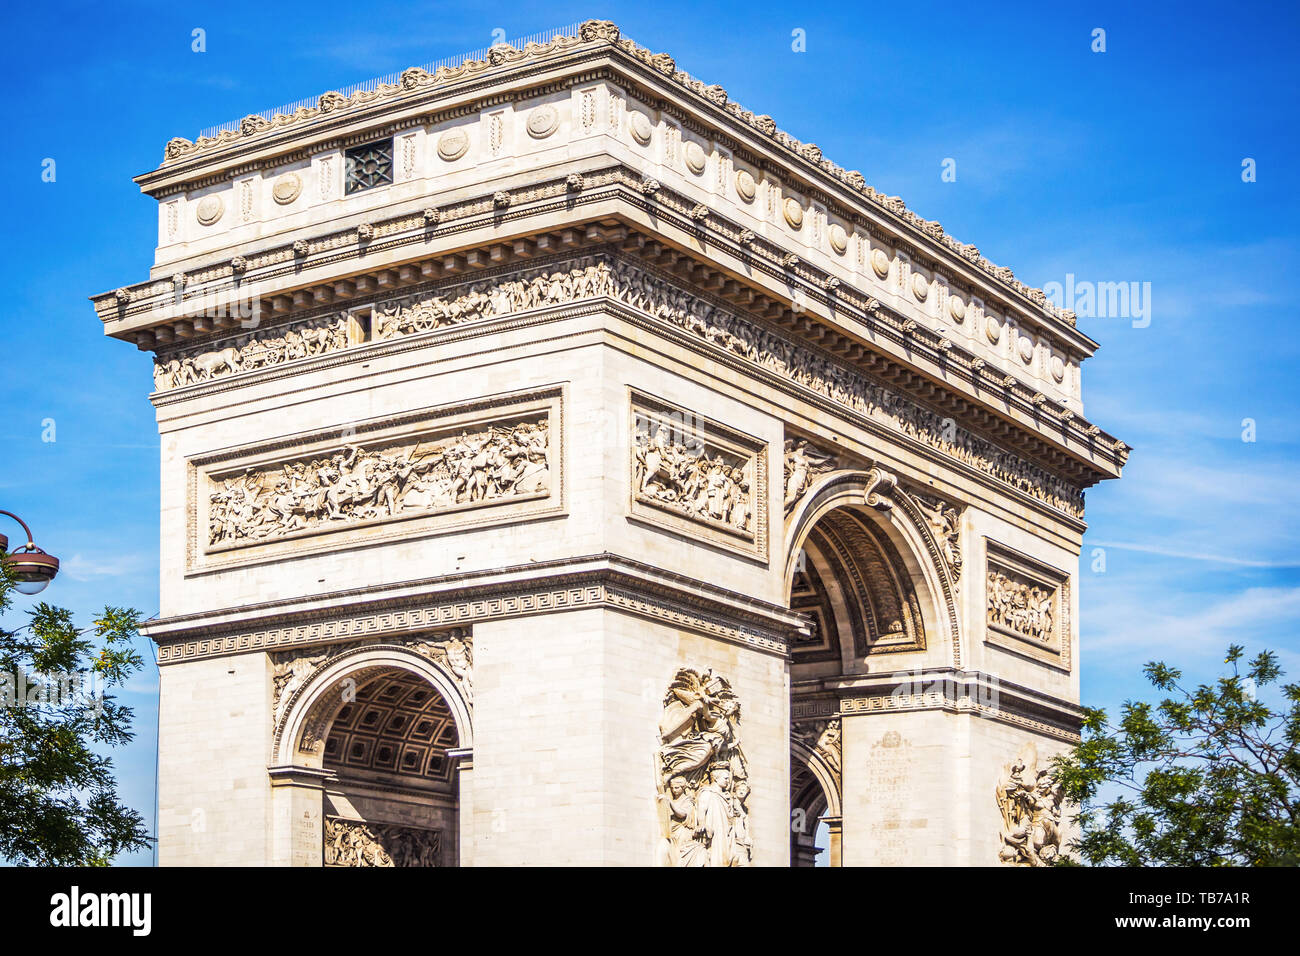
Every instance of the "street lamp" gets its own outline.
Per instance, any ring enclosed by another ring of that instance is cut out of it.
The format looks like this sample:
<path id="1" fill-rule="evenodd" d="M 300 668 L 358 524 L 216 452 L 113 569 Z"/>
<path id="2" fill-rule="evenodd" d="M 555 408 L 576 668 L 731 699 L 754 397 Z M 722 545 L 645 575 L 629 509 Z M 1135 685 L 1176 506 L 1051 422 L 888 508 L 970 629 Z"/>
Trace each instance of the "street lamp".
<path id="1" fill-rule="evenodd" d="M 41 592 L 57 574 L 59 567 L 59 560 L 45 552 L 34 544 L 30 528 L 16 515 L 7 511 L 0 510 L 0 515 L 6 515 L 18 522 L 26 533 L 27 537 L 26 545 L 10 554 L 8 550 L 8 538 L 0 533 L 0 552 L 4 552 L 3 565 L 16 577 L 16 588 L 21 594 L 32 595 Z"/>

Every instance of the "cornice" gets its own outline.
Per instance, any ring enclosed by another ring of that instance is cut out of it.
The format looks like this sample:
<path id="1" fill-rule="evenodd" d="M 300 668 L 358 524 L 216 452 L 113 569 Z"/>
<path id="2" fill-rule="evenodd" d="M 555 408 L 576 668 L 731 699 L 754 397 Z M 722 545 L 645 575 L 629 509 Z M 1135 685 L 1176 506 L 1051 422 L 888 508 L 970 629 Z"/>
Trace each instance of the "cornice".
<path id="1" fill-rule="evenodd" d="M 576 36 L 558 35 L 544 43 L 529 43 L 521 50 L 502 43 L 491 48 L 483 60 L 468 59 L 454 66 L 440 66 L 432 73 L 416 66 L 403 72 L 399 83 L 381 83 L 373 90 L 360 90 L 347 97 L 333 91 L 322 95 L 316 107 L 300 106 L 289 114 L 249 115 L 238 128 L 192 142 L 178 137 L 168 142 L 162 166 L 135 179 L 149 193 L 203 177 L 205 170 L 253 150 L 265 158 L 303 149 L 303 138 L 327 139 L 345 129 L 370 125 L 393 109 L 430 108 L 435 101 L 508 81 L 516 85 L 540 73 L 594 63 L 602 57 L 657 89 L 681 97 L 690 109 L 743 136 L 745 141 L 777 158 L 778 169 L 797 171 L 828 199 L 834 195 L 856 206 L 856 217 L 884 221 L 927 253 L 972 278 L 976 275 L 1011 298 L 1020 309 L 1054 326 L 1075 327 L 1075 313 L 1053 306 L 1044 293 L 1017 280 L 1011 270 L 988 261 L 977 248 L 948 236 L 939 223 L 918 217 L 898 197 L 888 196 L 869 186 L 860 172 L 845 169 L 825 158 L 817 145 L 799 141 L 778 128 L 770 116 L 753 113 L 730 99 L 723 86 L 709 85 L 678 69 L 671 55 L 654 53 L 623 36 L 613 22 L 590 20 L 577 27 Z"/>
<path id="2" fill-rule="evenodd" d="M 355 228 L 248 253 L 241 261 L 177 276 L 182 289 L 193 289 L 177 302 L 174 283 L 152 282 L 94 298 L 102 319 L 122 325 L 140 317 L 160 323 L 152 328 L 132 324 L 114 334 L 166 356 L 176 346 L 192 347 L 237 331 L 238 318 L 206 318 L 219 296 L 249 293 L 277 325 L 294 316 L 325 314 L 404 292 L 436 287 L 431 278 L 477 273 L 553 251 L 611 242 L 685 278 L 704 297 L 793 333 L 844 362 L 911 391 L 930 404 L 974 421 L 994 438 L 1010 441 L 1023 432 L 1043 444 L 1033 455 L 1060 467 L 1053 454 L 1096 470 L 1098 464 L 1070 448 L 1071 443 L 1109 459 L 1111 472 L 1100 471 L 1090 482 L 1119 473 L 1129 448 L 1066 408 L 1048 404 L 1037 390 L 1012 375 L 991 376 L 984 361 L 829 273 L 799 261 L 790 249 L 754 234 L 712 210 L 700 217 L 690 200 L 665 187 L 648 189 L 634 170 L 618 165 L 467 198 L 447 207 L 375 221 L 363 241 Z M 609 199 L 653 220 L 658 231 L 647 234 L 634 217 L 623 216 L 618 226 L 582 222 L 578 210 Z M 527 218 L 563 208 L 580 225 L 514 241 L 502 227 L 512 222 L 525 234 Z M 724 253 L 751 274 L 758 272 L 796 292 L 800 307 L 750 284 L 754 279 L 726 273 L 714 260 Z M 412 256 L 428 256 L 434 240 L 452 241 L 449 251 L 394 267 L 374 267 L 358 276 L 350 270 L 385 251 L 409 249 Z M 455 236 L 491 222 L 502 240 L 486 248 L 456 248 Z M 698 240 L 714 257 L 668 244 L 661 233 L 668 225 Z M 916 364 L 925 359 L 932 370 L 928 377 L 882 351 L 879 343 L 889 341 Z M 328 267 L 348 277 L 325 283 L 301 281 L 303 273 Z M 955 393 L 953 381 L 963 381 L 977 400 Z M 847 318 L 863 327 L 865 334 L 850 334 L 843 321 Z M 570 180 L 579 177 L 583 187 L 575 194 Z M 831 318 L 821 317 L 807 305 L 815 304 Z M 1014 409 L 1025 422 L 1004 417 Z"/>
<path id="3" fill-rule="evenodd" d="M 1084 713 L 1080 704 L 978 671 L 939 667 L 853 678 L 818 681 L 798 681 L 792 687 L 793 699 L 805 718 L 815 716 L 820 711 L 833 709 L 847 719 L 860 715 L 875 715 L 923 711 L 937 711 L 975 716 L 1030 730 L 1066 742 L 1078 742 Z"/>
<path id="4" fill-rule="evenodd" d="M 363 637 L 469 626 L 479 622 L 601 607 L 641 616 L 783 657 L 788 655 L 792 635 L 806 627 L 805 619 L 797 612 L 622 556 L 602 554 L 365 587 L 157 619 L 142 626 L 141 632 L 159 644 L 159 663 L 253 651 L 280 650 Z"/>

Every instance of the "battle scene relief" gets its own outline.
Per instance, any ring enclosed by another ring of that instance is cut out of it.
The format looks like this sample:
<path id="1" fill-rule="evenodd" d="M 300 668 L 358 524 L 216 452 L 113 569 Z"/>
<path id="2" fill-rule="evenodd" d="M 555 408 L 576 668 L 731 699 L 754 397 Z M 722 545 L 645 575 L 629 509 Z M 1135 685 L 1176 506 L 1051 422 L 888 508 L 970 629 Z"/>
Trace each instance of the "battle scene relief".
<path id="1" fill-rule="evenodd" d="M 722 531 L 753 540 L 758 526 L 760 502 L 756 480 L 759 474 L 758 457 L 753 452 L 711 440 L 704 433 L 704 426 L 690 427 L 671 416 L 636 408 L 633 419 L 632 495 L 635 502 L 673 513 Z"/>
<path id="2" fill-rule="evenodd" d="M 254 544 L 299 533 L 329 529 L 377 519 L 397 518 L 548 494 L 551 478 L 549 417 L 542 415 L 505 423 L 476 426 L 453 433 L 369 447 L 351 444 L 329 453 L 246 470 L 236 474 L 209 478 L 206 542 L 210 549 Z"/>

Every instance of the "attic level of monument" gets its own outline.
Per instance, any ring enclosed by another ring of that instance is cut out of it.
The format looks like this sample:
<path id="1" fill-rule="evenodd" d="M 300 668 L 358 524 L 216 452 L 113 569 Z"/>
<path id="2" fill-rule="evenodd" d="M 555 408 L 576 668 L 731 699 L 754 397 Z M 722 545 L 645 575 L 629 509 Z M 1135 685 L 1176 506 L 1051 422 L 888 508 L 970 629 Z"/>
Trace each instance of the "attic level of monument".
<path id="1" fill-rule="evenodd" d="M 897 197 L 885 195 L 868 186 L 860 172 L 844 169 L 824 157 L 817 145 L 800 142 L 778 128 L 770 116 L 755 114 L 729 98 L 723 86 L 705 84 L 677 67 L 671 56 L 642 48 L 607 21 L 587 21 L 571 30 L 558 31 L 545 43 L 530 42 L 521 50 L 502 43 L 490 48 L 485 58 L 437 68 L 433 74 L 416 66 L 403 72 L 399 83 L 379 83 L 344 96 L 336 92 L 323 93 L 316 106 L 299 106 L 288 114 L 270 111 L 245 117 L 237 127 L 196 141 L 172 138 L 160 168 L 136 178 L 144 192 L 161 199 L 302 160 L 325 148 L 354 146 L 376 137 L 468 116 L 529 97 L 543 96 L 597 80 L 614 80 L 658 112 L 674 117 L 680 127 L 710 139 L 756 169 L 783 178 L 810 201 L 823 204 L 847 221 L 903 245 L 919 265 L 948 267 L 959 284 L 967 274 L 1030 321 L 1061 330 L 1075 327 L 1075 314 L 1057 307 L 1041 291 L 1016 280 L 1011 270 L 988 261 L 976 247 L 948 236 L 939 223 L 919 217 Z M 1076 332 L 1093 349 L 1096 343 Z"/>

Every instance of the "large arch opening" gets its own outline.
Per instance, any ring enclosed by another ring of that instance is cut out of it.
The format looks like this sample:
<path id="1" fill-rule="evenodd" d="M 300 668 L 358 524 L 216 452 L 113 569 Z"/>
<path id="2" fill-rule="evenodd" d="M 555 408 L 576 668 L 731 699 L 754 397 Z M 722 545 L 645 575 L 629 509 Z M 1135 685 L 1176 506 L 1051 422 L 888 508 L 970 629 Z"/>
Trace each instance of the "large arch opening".
<path id="1" fill-rule="evenodd" d="M 316 773 L 320 781 L 320 859 L 325 867 L 388 867 L 455 866 L 460 864 L 460 759 L 471 745 L 467 704 L 457 680 L 425 657 L 406 648 L 369 647 L 335 658 L 301 687 L 290 704 L 278 747 L 285 762 Z"/>
<path id="2" fill-rule="evenodd" d="M 791 805 L 793 818 L 805 825 L 792 828 L 791 861 L 793 866 L 839 865 L 842 785 L 838 683 L 847 678 L 915 666 L 921 653 L 926 660 L 957 651 L 955 593 L 939 562 L 936 542 L 914 500 L 898 489 L 894 477 L 884 471 L 838 471 L 823 475 L 791 506 L 786 521 L 788 605 L 808 616 L 810 624 L 808 635 L 791 650 Z"/>

